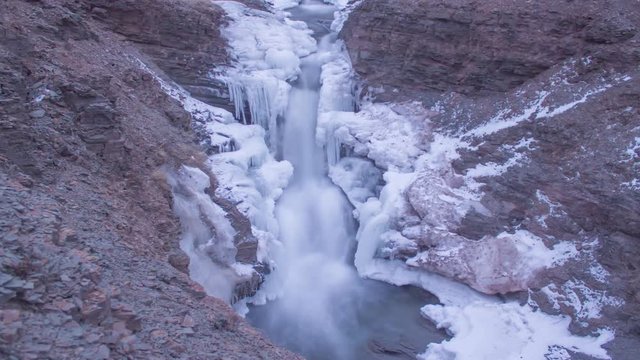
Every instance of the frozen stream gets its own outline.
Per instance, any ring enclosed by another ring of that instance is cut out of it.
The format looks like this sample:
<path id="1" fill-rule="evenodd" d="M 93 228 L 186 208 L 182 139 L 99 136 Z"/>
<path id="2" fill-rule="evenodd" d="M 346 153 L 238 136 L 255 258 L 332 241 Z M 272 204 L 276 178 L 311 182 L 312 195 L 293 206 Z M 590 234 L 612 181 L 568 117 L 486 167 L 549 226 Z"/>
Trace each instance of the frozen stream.
<path id="1" fill-rule="evenodd" d="M 292 163 L 295 169 L 293 180 L 280 199 L 276 212 L 281 231 L 282 246 L 274 253 L 278 267 L 264 285 L 265 291 L 277 295 L 277 299 L 262 306 L 251 306 L 248 318 L 254 325 L 262 329 L 276 342 L 304 355 L 310 359 L 368 359 L 413 358 L 425 349 L 429 343 L 442 341 L 446 336 L 431 323 L 420 316 L 420 308 L 427 303 L 436 303 L 437 299 L 423 290 L 408 287 L 400 288 L 374 281 L 361 279 L 353 265 L 356 225 L 351 214 L 352 209 L 344 195 L 327 177 L 323 148 L 316 146 L 315 135 L 318 107 L 322 58 L 318 53 L 328 50 L 335 35 L 328 32 L 326 25 L 331 21 L 335 7 L 314 1 L 307 1 L 291 11 L 293 18 L 305 21 L 314 31 L 319 44 L 319 51 L 303 59 L 302 72 L 291 91 L 279 148 L 284 159 Z"/>
<path id="2" fill-rule="evenodd" d="M 603 345 L 615 338 L 612 329 L 596 329 L 589 337 L 571 334 L 571 317 L 544 313 L 532 299 L 522 305 L 516 300 L 484 295 L 462 284 L 428 271 L 420 271 L 399 260 L 384 260 L 376 257 L 383 240 L 399 232 L 390 226 L 390 218 L 402 215 L 406 191 L 417 176 L 433 179 L 423 196 L 425 201 L 438 199 L 453 188 L 437 186 L 462 148 L 469 146 L 463 138 L 433 132 L 434 140 L 427 151 L 406 107 L 393 110 L 394 104 L 362 102 L 355 113 L 350 63 L 330 29 L 335 7 L 312 0 L 290 9 L 292 20 L 278 11 L 272 13 L 246 7 L 233 1 L 216 1 L 233 20 L 224 31 L 238 63 L 224 75 L 235 105 L 236 115 L 199 102 L 182 89 L 157 78 L 167 93 L 182 103 L 211 135 L 209 142 L 220 151 L 209 158 L 209 164 L 220 185 L 215 194 L 232 201 L 250 219 L 254 236 L 259 242 L 257 258 L 275 266 L 255 296 L 235 304 L 236 308 L 275 342 L 312 359 L 413 359 L 435 360 L 520 359 L 571 359 L 578 352 L 597 359 L 611 359 Z M 223 208 L 213 202 L 206 190 L 212 182 L 202 170 L 186 166 L 168 178 L 174 193 L 174 208 L 183 225 L 182 248 L 190 257 L 190 275 L 212 295 L 231 302 L 235 286 L 253 275 L 251 265 L 236 261 L 235 231 Z M 567 259 L 577 252 L 576 248 L 548 247 L 539 239 L 521 232 L 503 235 L 521 255 L 512 275 L 528 276 L 532 271 Z M 562 298 L 550 290 L 550 300 L 587 311 L 597 318 L 603 305 L 618 300 L 593 291 L 593 299 Z M 496 118 L 468 132 L 468 137 L 518 121 L 524 115 L 514 115 L 516 120 Z M 495 263 L 480 260 L 477 275 L 484 276 L 497 269 Z M 351 146 L 360 158 L 340 156 L 337 150 L 343 145 Z M 467 179 L 461 190 L 468 196 L 473 179 Z M 350 8 L 346 7 L 337 14 L 337 27 Z M 381 180 L 370 160 L 385 169 Z M 281 9 L 297 1 L 277 0 Z M 531 111 L 540 111 L 540 100 L 535 101 Z M 329 167 L 331 176 L 339 188 L 326 176 Z M 446 206 L 439 211 L 458 211 Z M 354 221 L 354 206 L 360 223 Z M 450 337 L 434 326 L 446 329 Z M 448 253 L 458 248 L 442 248 Z"/>
<path id="3" fill-rule="evenodd" d="M 571 317 L 541 312 L 533 299 L 523 304 L 515 300 L 483 295 L 465 285 L 427 271 L 420 271 L 399 260 L 383 260 L 376 256 L 384 242 L 402 234 L 390 223 L 395 216 L 403 216 L 407 190 L 418 176 L 429 180 L 422 199 L 431 205 L 454 188 L 441 185 L 460 149 L 470 146 L 464 139 L 523 120 L 526 114 L 505 119 L 497 117 L 459 137 L 435 132 L 428 150 L 424 150 L 424 134 L 406 104 L 362 102 L 355 113 L 351 63 L 329 28 L 336 8 L 314 0 L 289 9 L 292 20 L 278 11 L 266 12 L 232 1 L 216 1 L 232 19 L 224 31 L 237 62 L 220 78 L 228 84 L 236 115 L 195 100 L 185 90 L 156 77 L 167 93 L 182 103 L 210 136 L 208 145 L 219 150 L 207 161 L 220 186 L 216 190 L 217 196 L 231 200 L 252 223 L 252 233 L 259 242 L 257 258 L 275 266 L 255 296 L 237 303 L 235 308 L 276 342 L 312 359 L 411 359 L 437 360 L 518 359 L 571 359 L 576 352 L 600 359 L 611 359 L 603 345 L 615 338 L 612 329 L 600 328 L 587 337 L 570 333 Z M 252 266 L 236 259 L 235 231 L 224 209 L 214 202 L 206 190 L 212 182 L 202 170 L 186 166 L 168 178 L 174 193 L 174 209 L 183 224 L 182 248 L 190 257 L 189 274 L 212 295 L 231 302 L 235 286 L 253 276 Z M 501 234 L 521 260 L 509 273 L 518 278 L 574 256 L 578 249 L 567 247 L 548 248 L 541 240 L 520 230 L 514 234 Z M 597 319 L 603 306 L 619 301 L 596 291 L 582 303 L 577 296 L 565 298 L 548 289 L 551 302 L 586 310 Z M 484 276 L 501 269 L 494 261 L 477 261 L 476 276 Z M 473 178 L 467 178 L 457 191 L 461 199 L 473 200 Z M 334 24 L 339 27 L 350 9 L 344 0 L 328 0 L 342 5 Z M 459 210 L 455 205 L 435 207 L 437 217 Z M 458 259 L 457 246 L 434 249 Z M 358 157 L 340 156 L 341 146 L 350 146 Z M 540 104 L 546 93 L 526 111 L 545 113 Z M 297 0 L 276 0 L 278 9 L 295 4 Z M 483 253 L 490 256 L 497 250 L 487 249 Z M 354 206 L 360 223 L 354 221 Z M 141 68 L 153 74 L 141 61 Z M 434 326 L 446 329 L 450 337 Z"/>

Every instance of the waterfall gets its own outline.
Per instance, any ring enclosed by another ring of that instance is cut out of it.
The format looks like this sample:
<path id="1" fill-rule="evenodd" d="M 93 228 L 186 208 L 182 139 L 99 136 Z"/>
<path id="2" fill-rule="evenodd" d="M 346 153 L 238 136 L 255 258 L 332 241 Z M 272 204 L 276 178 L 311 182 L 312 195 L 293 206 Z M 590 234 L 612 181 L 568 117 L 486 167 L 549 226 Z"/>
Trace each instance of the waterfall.
<path id="1" fill-rule="evenodd" d="M 327 134 L 319 123 L 318 113 L 324 114 L 328 111 L 353 111 L 355 106 L 352 82 L 343 77 L 326 75 L 350 72 L 350 62 L 337 56 L 336 33 L 327 33 L 326 26 L 323 33 L 316 31 L 318 50 L 302 59 L 300 75 L 292 82 L 278 144 L 284 159 L 294 166 L 293 179 L 280 198 L 276 208 L 281 244 L 272 250 L 272 257 L 276 266 L 263 285 L 260 295 L 248 302 L 264 306 L 252 306 L 248 314 L 249 321 L 265 330 L 272 340 L 303 354 L 310 359 L 345 360 L 371 358 L 374 352 L 381 354 L 401 343 L 410 345 L 406 348 L 392 350 L 415 355 L 431 340 L 441 340 L 441 333 L 428 334 L 420 322 L 419 309 L 424 303 L 436 301 L 423 293 L 395 288 L 388 285 L 361 279 L 353 265 L 355 246 L 356 225 L 353 215 L 353 208 L 343 191 L 328 178 L 327 156 L 330 152 L 329 165 L 333 165 L 340 160 L 340 141 L 332 136 L 327 147 L 322 136 Z M 313 29 L 324 29 L 316 23 L 332 21 L 335 7 L 316 1 L 305 1 L 300 6 L 290 9 L 293 16 L 305 20 Z M 247 92 L 234 91 L 236 95 L 246 96 Z M 361 196 L 368 196 L 364 188 Z M 379 175 L 374 174 L 374 185 Z"/>
<path id="2" fill-rule="evenodd" d="M 302 73 L 289 94 L 289 105 L 286 113 L 282 142 L 283 158 L 291 162 L 295 169 L 293 181 L 280 200 L 276 209 L 281 231 L 280 238 L 284 246 L 274 253 L 278 267 L 264 287 L 274 289 L 279 294 L 277 305 L 270 310 L 270 317 L 287 325 L 279 331 L 279 336 L 300 346 L 303 352 L 324 352 L 332 358 L 350 358 L 344 344 L 350 336 L 348 322 L 353 327 L 358 320 L 353 317 L 357 313 L 343 297 L 358 287 L 359 279 L 355 270 L 350 264 L 350 256 L 353 243 L 354 229 L 350 206 L 340 190 L 326 178 L 323 150 L 315 144 L 315 132 L 319 98 L 321 57 L 312 55 L 303 60 Z"/>

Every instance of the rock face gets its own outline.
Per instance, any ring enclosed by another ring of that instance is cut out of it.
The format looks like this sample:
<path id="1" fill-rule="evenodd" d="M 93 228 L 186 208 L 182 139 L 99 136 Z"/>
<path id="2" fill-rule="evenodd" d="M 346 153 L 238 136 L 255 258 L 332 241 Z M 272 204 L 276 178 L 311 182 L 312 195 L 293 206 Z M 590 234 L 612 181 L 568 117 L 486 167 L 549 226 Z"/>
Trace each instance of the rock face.
<path id="1" fill-rule="evenodd" d="M 505 0 L 488 1 L 470 1 L 413 0 L 409 1 L 376 0 L 363 2 L 350 16 L 342 31 L 356 71 L 373 84 L 388 87 L 388 92 L 395 88 L 403 91 L 453 91 L 473 96 L 511 90 L 569 57 L 592 55 L 596 61 L 603 59 L 621 64 L 630 64 L 631 57 L 612 57 L 608 54 L 596 53 L 606 45 L 622 43 L 634 37 L 637 32 L 637 4 L 632 1 L 556 1 L 550 0 L 530 2 Z"/>
<path id="2" fill-rule="evenodd" d="M 220 28 L 225 22 L 223 10 L 204 1 L 174 2 L 161 1 L 144 2 L 128 0 L 109 1 L 101 0 L 92 0 L 84 2 L 94 18 L 106 24 L 114 32 L 122 35 L 153 60 L 154 64 L 170 77 L 175 82 L 191 93 L 195 98 L 215 106 L 228 107 L 226 85 L 215 80 L 209 75 L 215 68 L 228 62 L 226 43 L 220 33 Z"/>
<path id="3" fill-rule="evenodd" d="M 225 64 L 224 45 L 215 35 L 221 23 L 220 11 L 195 1 L 126 1 L 4 0 L 0 17 L 0 239 L 0 357 L 10 359 L 35 358 L 113 359 L 126 358 L 175 358 L 198 357 L 231 359 L 248 358 L 290 359 L 297 356 L 273 346 L 221 301 L 210 297 L 184 273 L 189 263 L 178 247 L 180 225 L 171 208 L 171 192 L 163 174 L 183 164 L 207 170 L 203 163 L 206 156 L 196 145 L 196 137 L 190 130 L 190 117 L 178 102 L 166 95 L 152 75 L 140 65 L 168 71 L 161 76 L 192 86 L 207 67 Z M 246 221 L 231 204 L 223 204 L 239 234 L 246 234 Z M 243 260 L 255 259 L 255 248 L 242 248 Z M 196 59 L 191 72 L 188 59 Z M 150 21 L 157 15 L 162 21 Z"/>
<path id="4" fill-rule="evenodd" d="M 481 291 L 494 294 L 528 290 L 529 295 L 547 312 L 572 315 L 574 332 L 586 333 L 601 325 L 618 329 L 610 352 L 614 359 L 633 359 L 623 348 L 639 346 L 637 315 L 640 311 L 638 272 L 640 268 L 640 86 L 640 9 L 636 1 L 431 1 L 365 0 L 353 11 L 342 32 L 355 69 L 376 100 L 398 102 L 417 99 L 433 113 L 426 122 L 424 145 L 434 152 L 449 144 L 464 144 L 434 170 L 419 174 L 405 194 L 409 209 L 391 226 L 413 243 L 398 250 L 386 243 L 378 256 L 405 260 L 409 265 L 435 272 L 464 282 Z M 566 242 L 578 252 L 561 266 L 543 267 L 522 283 L 515 266 L 525 261 L 503 242 L 518 244 L 523 231 L 544 242 L 548 249 Z M 589 316 L 585 310 L 593 297 L 602 296 L 595 315 Z M 471 199 L 459 196 L 461 189 L 473 193 Z"/>

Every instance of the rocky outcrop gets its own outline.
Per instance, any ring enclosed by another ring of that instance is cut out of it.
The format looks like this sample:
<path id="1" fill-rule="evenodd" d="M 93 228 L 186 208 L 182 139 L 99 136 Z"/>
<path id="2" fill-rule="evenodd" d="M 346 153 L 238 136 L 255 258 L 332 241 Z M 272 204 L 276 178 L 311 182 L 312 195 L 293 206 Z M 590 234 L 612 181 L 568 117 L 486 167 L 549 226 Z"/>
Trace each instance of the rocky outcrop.
<path id="1" fill-rule="evenodd" d="M 353 11 L 342 32 L 355 69 L 376 101 L 420 100 L 431 111 L 423 126 L 423 146 L 430 151 L 437 166 L 420 173 L 404 194 L 409 207 L 391 226 L 412 244 L 399 247 L 392 241 L 383 242 L 377 256 L 404 260 L 410 265 L 462 281 L 481 291 L 492 294 L 525 291 L 547 312 L 572 315 L 572 330 L 585 335 L 597 327 L 610 326 L 618 330 L 610 353 L 617 359 L 632 359 L 624 347 L 638 347 L 636 316 L 640 308 L 638 275 L 640 250 L 640 108 L 640 34 L 640 11 L 635 1 L 535 1 L 409 1 L 365 0 Z M 575 254 L 560 265 L 538 267 L 524 282 L 517 271 L 535 255 L 533 247 L 523 253 L 515 249 L 528 241 L 522 235 L 542 241 L 547 249 L 566 245 L 575 246 Z M 594 303 L 597 310 L 591 313 L 585 310 Z"/>
<path id="2" fill-rule="evenodd" d="M 225 22 L 223 10 L 204 1 L 175 2 L 169 1 L 157 1 L 145 2 L 126 0 L 112 1 L 92 0 L 85 2 L 93 17 L 103 22 L 113 31 L 124 36 L 153 60 L 154 64 L 170 77 L 175 82 L 187 90 L 196 98 L 215 106 L 228 107 L 228 94 L 225 85 L 211 76 L 212 71 L 228 62 L 226 42 L 220 33 L 220 28 Z"/>
<path id="3" fill-rule="evenodd" d="M 387 92 L 397 89 L 403 92 L 434 92 L 451 91 L 474 96 L 511 90 L 562 61 L 574 56 L 591 56 L 597 61 L 615 62 L 621 65 L 629 64 L 637 54 L 613 57 L 604 45 L 621 44 L 634 37 L 639 30 L 637 26 L 637 5 L 632 1 L 531 1 L 443 1 L 439 0 L 413 1 L 374 0 L 362 2 L 350 16 L 341 33 L 347 43 L 355 69 L 372 85 L 385 87 Z"/>
<path id="4" fill-rule="evenodd" d="M 169 71 L 161 76 L 189 83 L 179 76 L 178 68 L 189 65 L 185 58 L 202 54 L 194 66 L 194 80 L 206 66 L 225 63 L 221 50 L 208 58 L 212 43 L 197 43 L 221 25 L 219 9 L 205 7 L 205 2 L 177 1 L 124 1 L 4 0 L 0 17 L 0 197 L 0 357 L 9 359 L 30 358 L 118 359 L 123 358 L 176 358 L 187 357 L 230 358 L 293 358 L 297 357 L 270 344 L 222 301 L 210 297 L 184 273 L 189 262 L 179 250 L 180 225 L 171 208 L 173 200 L 164 173 L 183 164 L 206 169 L 202 162 L 205 158 L 190 127 L 191 118 L 179 102 L 166 95 L 159 83 L 141 64 Z M 246 234 L 245 220 L 230 203 L 224 205 L 238 221 L 238 233 Z M 172 29 L 192 31 L 193 42 L 186 37 L 173 39 Z M 243 260 L 255 259 L 255 246 L 252 259 L 251 248 L 242 252 Z M 164 13 L 161 23 L 144 20 L 144 16 L 159 16 Z M 176 51 L 161 51 L 163 45 Z M 123 15 L 130 5 L 130 17 Z M 132 27 L 123 26 L 124 17 Z M 155 25 L 167 27 L 157 31 Z"/>

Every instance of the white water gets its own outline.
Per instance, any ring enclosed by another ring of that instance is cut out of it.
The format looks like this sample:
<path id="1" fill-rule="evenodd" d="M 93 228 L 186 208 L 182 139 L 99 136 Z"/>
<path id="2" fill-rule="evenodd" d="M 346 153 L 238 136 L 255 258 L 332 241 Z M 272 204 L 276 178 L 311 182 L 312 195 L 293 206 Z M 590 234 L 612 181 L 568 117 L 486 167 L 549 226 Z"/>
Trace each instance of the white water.
<path id="1" fill-rule="evenodd" d="M 303 59 L 301 66 L 302 72 L 289 93 L 289 102 L 285 118 L 281 144 L 283 159 L 290 161 L 295 170 L 293 180 L 279 201 L 276 213 L 279 222 L 281 246 L 273 254 L 278 266 L 263 285 L 263 291 L 276 299 L 265 306 L 253 307 L 248 316 L 255 325 L 265 330 L 273 340 L 303 354 L 310 359 L 342 359 L 383 358 L 371 351 L 372 347 L 394 348 L 395 355 L 413 357 L 426 346 L 429 340 L 441 340 L 442 335 L 435 331 L 430 335 L 425 331 L 426 321 L 420 319 L 418 309 L 426 302 L 435 301 L 424 293 L 414 290 L 394 288 L 388 285 L 361 279 L 353 265 L 354 241 L 356 228 L 350 204 L 342 192 L 327 178 L 324 150 L 315 144 L 321 69 L 323 62 L 322 53 L 330 50 L 333 34 L 327 34 L 319 41 L 318 52 Z M 331 16 L 335 8 L 315 2 L 307 2 L 298 9 L 304 17 Z M 407 336 L 401 334 L 408 329 L 413 333 Z"/>
<path id="2" fill-rule="evenodd" d="M 290 93 L 290 103 L 286 114 L 282 146 L 284 159 L 290 161 L 295 169 L 293 181 L 280 200 L 277 211 L 283 245 L 275 255 L 278 267 L 267 286 L 276 288 L 280 298 L 270 311 L 272 318 L 283 325 L 282 334 L 288 341 L 300 343 L 307 352 L 316 352 L 318 347 L 326 348 L 333 356 L 341 358 L 349 357 L 345 352 L 343 342 L 351 336 L 344 331 L 355 325 L 355 309 L 349 309 L 349 298 L 358 290 L 359 278 L 355 269 L 349 263 L 354 230 L 350 207 L 340 190 L 327 179 L 324 173 L 323 151 L 316 146 L 315 133 L 319 88 L 320 63 L 315 55 L 305 58 L 302 67 L 302 74 Z"/>

